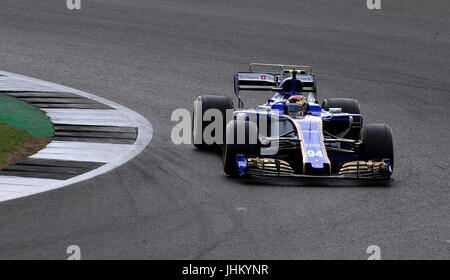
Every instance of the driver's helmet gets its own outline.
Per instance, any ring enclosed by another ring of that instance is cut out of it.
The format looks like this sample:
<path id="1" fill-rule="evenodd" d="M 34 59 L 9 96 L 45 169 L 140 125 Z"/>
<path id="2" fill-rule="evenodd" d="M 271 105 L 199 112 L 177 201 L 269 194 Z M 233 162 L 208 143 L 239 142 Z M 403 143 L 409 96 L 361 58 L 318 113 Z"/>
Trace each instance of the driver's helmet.
<path id="1" fill-rule="evenodd" d="M 301 95 L 294 95 L 290 97 L 286 103 L 286 108 L 287 114 L 292 115 L 296 115 L 300 114 L 305 113 L 307 109 L 307 105 L 306 98 Z"/>

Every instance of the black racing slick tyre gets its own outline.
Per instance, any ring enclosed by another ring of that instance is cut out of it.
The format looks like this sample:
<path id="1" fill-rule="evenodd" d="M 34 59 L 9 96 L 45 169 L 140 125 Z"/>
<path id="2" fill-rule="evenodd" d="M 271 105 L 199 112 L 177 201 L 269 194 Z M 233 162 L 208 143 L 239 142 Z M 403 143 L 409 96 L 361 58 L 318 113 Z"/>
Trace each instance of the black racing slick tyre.
<path id="1" fill-rule="evenodd" d="M 223 154 L 223 165 L 224 171 L 227 175 L 234 176 L 238 176 L 237 167 L 237 155 L 240 154 L 247 156 L 259 156 L 260 151 L 260 147 L 258 143 L 258 131 L 257 127 L 255 123 L 249 121 L 239 120 L 234 120 L 229 122 L 226 129 L 226 142 Z M 238 138 L 239 133 L 244 133 L 244 137 L 240 136 Z"/>
<path id="2" fill-rule="evenodd" d="M 392 131 L 388 125 L 384 124 L 371 124 L 364 127 L 362 131 L 362 147 L 361 156 L 363 160 L 374 160 L 389 159 L 392 170 L 394 167 L 394 147 Z"/>
<path id="3" fill-rule="evenodd" d="M 225 138 L 226 116 L 226 111 L 230 109 L 234 111 L 234 105 L 231 99 L 227 97 L 223 96 L 204 95 L 202 96 L 198 96 L 194 103 L 193 115 L 192 122 L 193 122 L 192 129 L 192 139 L 194 147 L 201 149 L 206 149 L 216 145 L 216 143 L 206 143 L 203 137 L 203 134 L 206 127 L 214 121 L 214 117 L 211 121 L 204 121 L 203 118 L 205 112 L 210 109 L 217 109 L 221 112 L 223 120 L 223 129 L 222 134 Z M 224 144 L 224 138 L 222 142 Z M 201 125 L 201 127 L 197 126 Z"/>
<path id="4" fill-rule="evenodd" d="M 321 107 L 328 112 L 330 108 L 342 108 L 342 113 L 355 114 L 360 114 L 360 107 L 358 101 L 354 99 L 346 98 L 327 98 L 329 99 L 324 99 Z M 355 140 L 359 140 L 361 129 L 359 128 L 351 128 L 350 131 L 343 137 L 346 138 Z M 353 118 L 354 122 L 361 122 L 363 118 L 357 119 Z"/>
<path id="5" fill-rule="evenodd" d="M 360 114 L 360 107 L 358 101 L 354 99 L 346 98 L 327 98 L 329 99 L 324 99 L 322 103 L 322 108 L 327 111 L 331 108 L 342 108 L 342 112 L 352 114 Z"/>

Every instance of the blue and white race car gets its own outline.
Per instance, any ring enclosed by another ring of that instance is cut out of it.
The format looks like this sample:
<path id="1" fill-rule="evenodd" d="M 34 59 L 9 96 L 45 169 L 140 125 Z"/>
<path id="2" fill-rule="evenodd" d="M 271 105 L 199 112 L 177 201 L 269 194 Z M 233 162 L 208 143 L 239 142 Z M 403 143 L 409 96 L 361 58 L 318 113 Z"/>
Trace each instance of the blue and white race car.
<path id="1" fill-rule="evenodd" d="M 327 98 L 319 105 L 317 99 L 316 78 L 309 66 L 268 64 L 251 63 L 248 72 L 238 72 L 235 76 L 235 93 L 239 102 L 236 110 L 230 97 L 208 95 L 200 96 L 194 101 L 193 122 L 193 136 L 194 146 L 200 149 L 205 149 L 220 146 L 223 151 L 223 163 L 225 173 L 232 176 L 254 175 L 259 176 L 273 176 L 374 179 L 390 179 L 394 165 L 394 148 L 391 128 L 385 124 L 372 124 L 363 126 L 363 119 L 358 102 L 354 99 L 342 98 Z M 244 109 L 244 102 L 240 95 L 242 91 L 271 91 L 276 94 L 264 104 L 253 109 Z"/>

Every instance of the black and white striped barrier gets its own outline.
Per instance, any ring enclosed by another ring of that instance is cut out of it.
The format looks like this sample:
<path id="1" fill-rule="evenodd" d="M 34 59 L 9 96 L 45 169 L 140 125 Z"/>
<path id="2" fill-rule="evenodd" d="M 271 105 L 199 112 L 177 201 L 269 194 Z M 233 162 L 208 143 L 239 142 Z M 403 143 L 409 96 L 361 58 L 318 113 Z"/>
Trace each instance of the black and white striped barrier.
<path id="1" fill-rule="evenodd" d="M 103 98 L 74 89 L 56 84 L 6 72 L 0 72 L 0 93 L 20 99 L 38 108 L 47 114 L 54 126 L 55 132 L 53 140 L 47 147 L 25 160 L 0 171 L 0 202 L 51 190 L 89 179 L 109 171 L 123 164 L 142 152 L 151 141 L 153 130 L 149 121 L 137 113 L 123 106 Z"/>

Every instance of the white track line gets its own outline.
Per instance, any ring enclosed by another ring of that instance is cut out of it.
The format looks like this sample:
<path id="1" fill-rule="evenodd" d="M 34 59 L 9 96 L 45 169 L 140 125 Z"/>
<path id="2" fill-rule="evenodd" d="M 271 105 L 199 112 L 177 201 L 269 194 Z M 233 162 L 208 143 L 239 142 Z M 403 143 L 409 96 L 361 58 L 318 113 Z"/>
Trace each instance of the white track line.
<path id="1" fill-rule="evenodd" d="M 58 124 L 85 125 L 113 126 L 133 126 L 133 120 L 126 114 L 120 111 L 114 110 L 104 110 L 82 109 L 43 109 L 51 119 L 53 123 Z"/>
<path id="2" fill-rule="evenodd" d="M 115 144 L 93 143 L 62 141 L 54 141 L 47 146 L 47 147 L 31 157 L 32 158 L 51 159 L 75 161 L 80 161 L 101 162 L 106 163 L 114 161 L 117 156 L 128 152 L 133 148 L 133 145 Z"/>
<path id="3" fill-rule="evenodd" d="M 143 151 L 151 141 L 153 130 L 149 121 L 137 113 L 121 105 L 100 97 L 71 88 L 48 82 L 11 73 L 0 71 L 0 86 L 0 91 L 25 91 L 48 92 L 64 92 L 73 93 L 107 105 L 116 110 L 68 109 L 43 109 L 54 123 L 63 124 L 114 126 L 129 126 L 138 128 L 138 134 L 135 143 L 131 145 L 91 143 L 62 141 L 54 141 L 31 158 L 38 158 L 83 161 L 105 162 L 100 168 L 67 180 L 60 180 L 16 177 L 10 176 L 0 176 L 0 202 L 31 195 L 63 187 L 89 179 L 112 170 L 130 160 Z"/>

